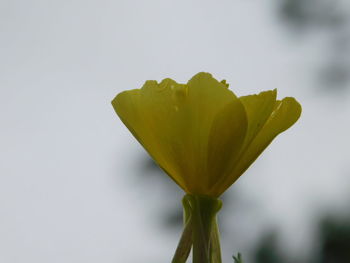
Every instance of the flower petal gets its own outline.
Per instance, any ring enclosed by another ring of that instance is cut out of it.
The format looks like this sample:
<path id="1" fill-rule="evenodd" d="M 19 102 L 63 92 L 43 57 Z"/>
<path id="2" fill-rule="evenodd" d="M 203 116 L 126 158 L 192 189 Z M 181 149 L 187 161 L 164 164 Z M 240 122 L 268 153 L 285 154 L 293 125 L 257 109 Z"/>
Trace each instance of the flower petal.
<path id="1" fill-rule="evenodd" d="M 219 154 L 219 147 L 213 146 L 217 142 L 214 138 L 220 137 L 225 132 L 237 123 L 236 119 L 243 117 L 237 115 L 243 112 L 245 118 L 245 113 L 243 107 L 233 92 L 228 89 L 226 85 L 216 80 L 209 73 L 198 73 L 187 84 L 186 112 L 189 120 L 187 124 L 188 128 L 183 136 L 187 138 L 187 146 L 186 159 L 194 165 L 188 170 L 186 175 L 191 193 L 196 194 L 206 194 L 209 186 L 208 182 L 220 175 L 212 172 L 219 166 L 212 166 L 219 156 L 214 157 L 211 153 L 216 149 Z M 231 140 L 226 136 L 221 142 Z M 225 121 L 231 122 L 224 127 Z M 233 132 L 238 131 L 235 128 Z M 221 128 L 221 135 L 219 132 Z M 222 161 L 220 164 L 224 164 Z"/>
<path id="2" fill-rule="evenodd" d="M 116 97 L 112 102 L 113 107 L 120 118 L 134 136 L 162 169 L 181 187 L 186 191 L 186 185 L 183 179 L 179 174 L 181 173 L 181 165 L 178 160 L 172 159 L 177 156 L 176 152 L 183 152 L 185 149 L 180 145 L 169 141 L 169 134 L 172 130 L 173 123 L 171 121 L 175 112 L 175 102 L 171 96 L 171 86 L 179 86 L 176 82 L 169 79 L 165 79 L 159 84 L 155 81 L 147 81 L 140 90 L 133 90 L 120 93 Z"/>
<path id="3" fill-rule="evenodd" d="M 229 187 L 228 182 L 232 183 L 237 180 L 240 175 L 238 174 L 233 174 L 232 172 L 237 166 L 240 159 L 239 157 L 244 153 L 244 151 L 264 125 L 267 120 L 273 111 L 276 100 L 276 90 L 271 90 L 269 91 L 262 92 L 257 95 L 252 95 L 240 97 L 239 100 L 242 104 L 246 113 L 247 117 L 247 127 L 245 137 L 241 139 L 242 143 L 240 147 L 236 146 L 239 152 L 235 154 L 235 158 L 231 159 L 229 163 L 229 167 L 226 167 L 227 169 L 220 179 L 221 180 L 217 180 L 213 186 L 212 195 L 218 196 L 222 194 L 226 189 L 225 187 Z M 244 125 L 242 125 L 242 129 L 245 129 Z"/>
<path id="4" fill-rule="evenodd" d="M 240 100 L 236 98 L 222 109 L 220 113 L 218 113 L 212 125 L 209 139 L 207 168 L 208 178 L 207 186 L 210 191 L 216 183 L 221 181 L 224 176 L 230 171 L 231 165 L 237 158 L 239 154 L 245 138 L 247 129 L 247 119 L 246 112 L 243 105 Z M 221 189 L 222 192 L 227 189 Z"/>
<path id="5" fill-rule="evenodd" d="M 275 101 L 274 109 L 265 124 L 259 132 L 255 136 L 249 144 L 247 145 L 238 161 L 236 166 L 232 173 L 232 178 L 239 178 L 239 176 L 245 172 L 245 171 L 257 158 L 272 141 L 276 136 L 286 130 L 294 124 L 299 118 L 302 110 L 300 105 L 294 98 L 290 97 L 286 97 L 281 101 Z M 225 187 L 229 187 L 234 181 L 230 180 L 226 180 L 224 184 Z"/>
<path id="6" fill-rule="evenodd" d="M 159 83 L 152 81 L 147 81 L 141 90 L 134 90 L 120 93 L 112 102 L 117 113 L 124 123 L 157 163 L 188 193 L 204 193 L 209 176 L 217 176 L 207 173 L 207 161 L 213 162 L 212 157 L 208 159 L 209 137 L 216 133 L 210 130 L 215 118 L 226 106 L 234 101 L 238 101 L 229 106 L 237 109 L 239 100 L 224 84 L 217 81 L 209 73 L 198 73 L 185 85 L 179 84 L 170 79 L 166 79 Z M 202 179 L 204 183 L 199 183 Z"/>
<path id="7" fill-rule="evenodd" d="M 254 139 L 256 135 L 262 128 L 271 114 L 274 108 L 276 101 L 277 90 L 271 90 L 262 92 L 257 95 L 252 95 L 240 97 L 240 100 L 243 104 L 248 117 L 248 129 L 244 144 L 245 147 L 250 144 L 253 139 Z"/>

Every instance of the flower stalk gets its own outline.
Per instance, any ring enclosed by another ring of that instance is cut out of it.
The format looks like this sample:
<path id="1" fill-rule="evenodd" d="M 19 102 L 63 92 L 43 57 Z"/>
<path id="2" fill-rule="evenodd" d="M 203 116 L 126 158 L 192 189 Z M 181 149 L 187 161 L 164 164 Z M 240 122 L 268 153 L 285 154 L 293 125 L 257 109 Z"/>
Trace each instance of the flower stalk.
<path id="1" fill-rule="evenodd" d="M 186 196 L 182 199 L 184 211 L 183 210 L 184 220 L 184 229 L 177 248 L 175 254 L 173 258 L 172 263 L 185 263 L 190 253 L 192 246 L 193 241 L 192 236 L 193 231 L 192 230 L 192 212 L 190 208 L 190 204 L 188 198 L 187 199 Z"/>
<path id="2" fill-rule="evenodd" d="M 188 194 L 184 196 L 183 201 L 185 220 L 184 230 L 174 257 L 172 263 L 185 263 L 188 257 L 192 246 L 193 248 L 192 254 L 193 256 L 193 263 L 221 263 L 221 256 L 219 236 L 217 221 L 216 217 L 218 212 L 222 206 L 221 200 L 206 196 L 192 195 Z"/>

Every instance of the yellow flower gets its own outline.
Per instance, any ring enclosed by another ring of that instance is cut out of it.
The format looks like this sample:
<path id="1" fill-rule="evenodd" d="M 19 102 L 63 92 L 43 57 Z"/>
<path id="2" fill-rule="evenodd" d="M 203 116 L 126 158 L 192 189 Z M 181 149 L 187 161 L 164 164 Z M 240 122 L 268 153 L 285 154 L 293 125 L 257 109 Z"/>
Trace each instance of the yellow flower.
<path id="1" fill-rule="evenodd" d="M 165 79 L 159 83 L 155 81 L 146 81 L 142 88 L 123 92 L 117 95 L 112 102 L 113 107 L 123 122 L 161 168 L 188 194 L 218 197 L 232 184 L 237 180 L 279 133 L 283 132 L 295 123 L 301 114 L 301 105 L 293 98 L 287 97 L 282 100 L 276 100 L 276 90 L 264 91 L 257 95 L 238 97 L 229 89 L 225 81 L 219 82 L 208 73 L 198 73 L 186 84 L 180 84 L 171 79 Z"/>

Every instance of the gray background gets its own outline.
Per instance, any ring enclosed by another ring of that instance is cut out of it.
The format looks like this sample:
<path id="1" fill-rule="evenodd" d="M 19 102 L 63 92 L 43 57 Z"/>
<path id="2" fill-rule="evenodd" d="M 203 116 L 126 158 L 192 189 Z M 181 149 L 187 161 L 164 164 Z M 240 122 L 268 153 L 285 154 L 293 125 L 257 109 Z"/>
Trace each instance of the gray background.
<path id="1" fill-rule="evenodd" d="M 339 83 L 322 80 L 322 67 L 333 63 L 347 66 L 348 48 L 333 47 L 336 30 L 325 28 L 321 23 L 306 29 L 279 15 L 280 2 L 255 0 L 185 1 L 154 0 L 146 1 L 68 1 L 0 0 L 0 262 L 11 263 L 142 262 L 169 262 L 175 248 L 181 229 L 164 228 L 158 219 L 176 203 L 180 209 L 181 192 L 168 191 L 165 182 L 143 171 L 142 164 L 147 157 L 143 150 L 116 116 L 110 102 L 117 93 L 126 89 L 140 88 L 146 79 L 160 80 L 169 77 L 183 83 L 200 71 L 211 72 L 217 79 L 226 79 L 237 96 L 278 88 L 279 98 L 294 95 L 303 106 L 302 118 L 291 129 L 279 136 L 257 161 L 230 190 L 241 203 L 237 211 L 235 202 L 225 201 L 226 230 L 223 234 L 224 262 L 231 262 L 231 255 L 239 251 L 249 254 L 253 242 L 266 228 L 277 227 L 281 233 L 281 243 L 294 257 L 307 258 L 310 250 L 317 249 L 314 220 L 323 210 L 346 215 L 350 198 L 349 117 L 350 111 L 348 81 Z M 349 3 L 339 1 L 335 10 L 348 15 Z M 339 35 L 347 36 L 345 25 Z"/>

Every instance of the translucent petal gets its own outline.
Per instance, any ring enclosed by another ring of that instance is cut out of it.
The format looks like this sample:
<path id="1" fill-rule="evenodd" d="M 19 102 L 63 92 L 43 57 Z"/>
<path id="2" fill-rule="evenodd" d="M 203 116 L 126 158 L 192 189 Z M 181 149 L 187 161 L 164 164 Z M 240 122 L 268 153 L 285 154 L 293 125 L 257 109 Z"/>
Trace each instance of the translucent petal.
<path id="1" fill-rule="evenodd" d="M 170 120 L 174 120 L 175 110 L 175 102 L 172 98 L 171 86 L 179 86 L 176 82 L 166 79 L 159 84 L 155 81 L 147 81 L 140 90 L 133 90 L 120 93 L 116 97 L 112 102 L 115 110 L 120 118 L 135 137 L 164 171 L 187 192 L 185 183 L 182 177 L 180 176 L 182 168 L 181 160 L 174 160 L 178 153 L 185 151 L 184 146 L 172 137 L 173 133 L 169 134 L 173 130 L 172 127 L 176 124 Z"/>
<path id="2" fill-rule="evenodd" d="M 263 151 L 272 141 L 277 135 L 286 130 L 294 124 L 299 118 L 302 110 L 300 105 L 295 99 L 290 97 L 286 97 L 281 101 L 276 101 L 274 105 L 274 109 L 265 123 L 265 125 L 257 133 L 250 143 L 243 148 L 242 154 L 238 161 L 236 166 L 232 173 L 231 178 L 237 179 L 256 159 Z M 226 180 L 222 187 L 229 187 L 234 181 L 230 180 Z"/>
<path id="3" fill-rule="evenodd" d="M 276 100 L 276 90 L 272 90 L 263 92 L 257 95 L 253 95 L 245 96 L 238 98 L 243 105 L 247 116 L 248 125 L 246 133 L 244 138 L 241 138 L 242 144 L 239 148 L 236 146 L 239 151 L 239 154 L 235 154 L 235 158 L 231 159 L 227 166 L 227 170 L 223 173 L 221 178 L 213 185 L 212 190 L 212 195 L 218 196 L 222 194 L 230 184 L 227 183 L 229 182 L 232 184 L 240 175 L 231 173 L 237 167 L 240 157 L 244 151 L 264 125 L 267 120 L 271 114 L 274 108 Z M 241 129 L 245 129 L 244 125 L 242 125 Z"/>
<path id="4" fill-rule="evenodd" d="M 224 84 L 217 81 L 209 73 L 199 73 L 192 78 L 188 83 L 188 96 L 187 100 L 188 112 L 191 123 L 188 123 L 189 127 L 189 140 L 187 158 L 194 164 L 188 176 L 193 193 L 207 193 L 210 182 L 220 177 L 218 169 L 218 165 L 214 163 L 221 158 L 226 158 L 226 156 L 220 155 L 215 157 L 211 154 L 214 150 L 219 154 L 224 152 L 219 149 L 222 145 L 219 141 L 229 143 L 234 139 L 226 136 L 231 128 L 237 124 L 241 119 L 245 120 L 245 113 L 243 107 L 235 95 Z M 228 149 L 229 145 L 225 145 L 226 153 L 234 152 L 234 149 Z M 237 130 L 235 127 L 229 135 L 234 135 Z M 219 162 L 226 167 L 229 163 Z M 217 142 L 221 146 L 214 146 Z"/>
<path id="5" fill-rule="evenodd" d="M 233 109 L 232 114 L 245 114 L 244 109 L 235 95 L 223 84 L 217 81 L 209 73 L 198 73 L 185 86 L 167 78 L 158 84 L 154 81 L 147 81 L 141 90 L 134 90 L 121 93 L 114 99 L 112 103 L 117 113 L 128 128 L 159 165 L 188 193 L 197 193 L 205 194 L 210 176 L 218 176 L 217 173 L 208 173 L 207 167 L 212 165 L 214 161 L 214 156 L 208 157 L 208 147 L 214 148 L 215 136 L 222 136 L 215 127 L 219 123 L 227 121 L 235 123 L 228 123 L 227 127 L 237 127 L 235 118 L 240 119 L 242 116 L 224 118 L 223 109 Z M 217 117 L 222 118 L 220 122 Z"/>
<path id="6" fill-rule="evenodd" d="M 248 129 L 244 144 L 244 148 L 251 143 L 251 141 L 255 138 L 256 134 L 260 131 L 265 124 L 267 120 L 270 116 L 275 107 L 277 91 L 275 90 L 266 91 L 262 92 L 257 95 L 252 95 L 240 97 L 240 100 L 243 104 L 248 118 Z"/>
<path id="7" fill-rule="evenodd" d="M 245 138 L 247 129 L 247 119 L 244 107 L 239 99 L 235 99 L 218 113 L 212 125 L 209 139 L 207 171 L 209 175 L 208 178 L 209 180 L 207 184 L 208 189 L 212 189 L 215 184 L 221 181 L 235 161 L 239 154 Z M 223 193 L 226 189 L 222 189 Z"/>

